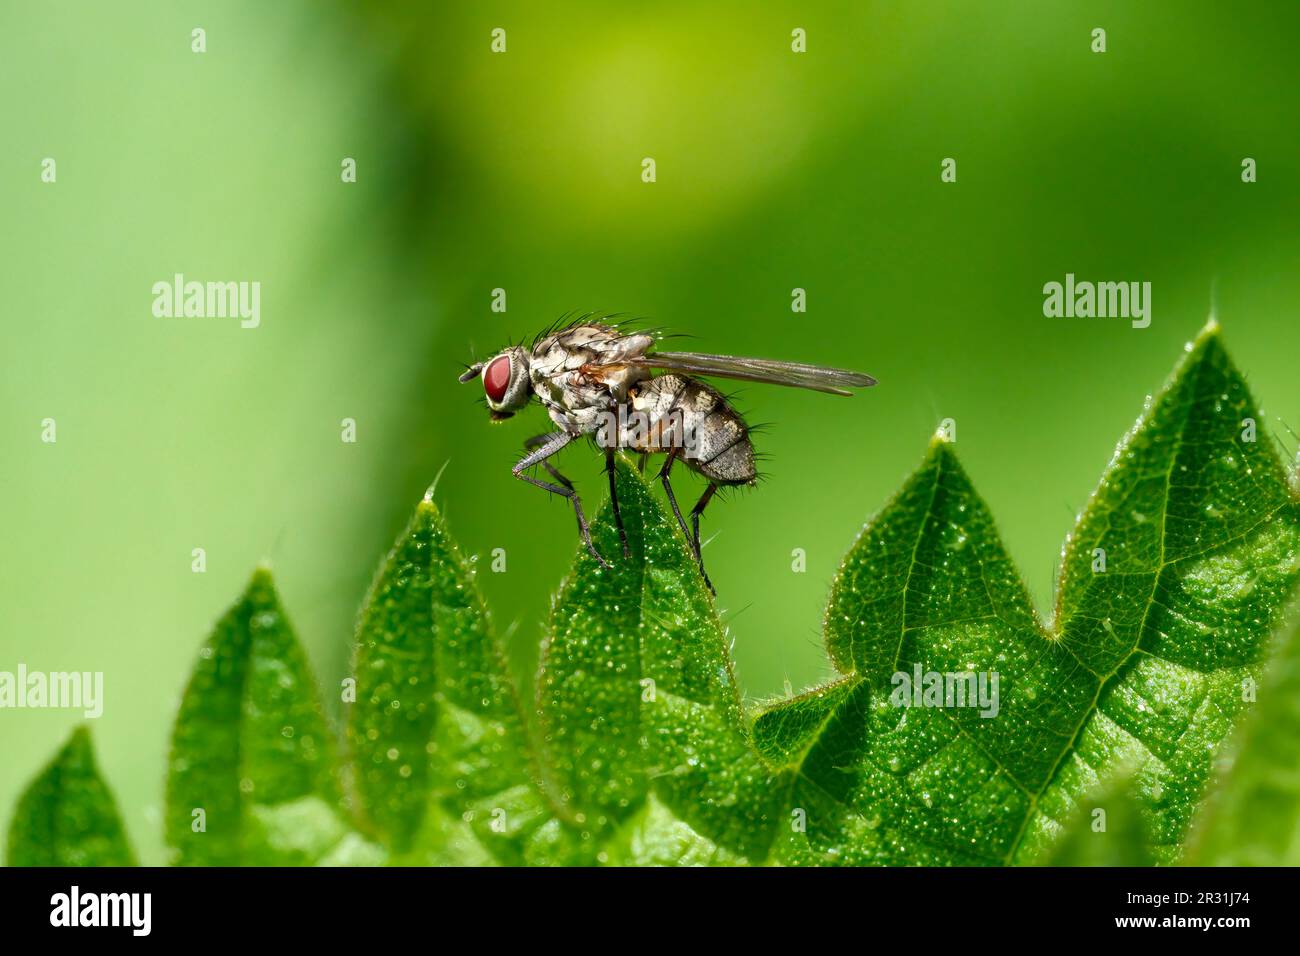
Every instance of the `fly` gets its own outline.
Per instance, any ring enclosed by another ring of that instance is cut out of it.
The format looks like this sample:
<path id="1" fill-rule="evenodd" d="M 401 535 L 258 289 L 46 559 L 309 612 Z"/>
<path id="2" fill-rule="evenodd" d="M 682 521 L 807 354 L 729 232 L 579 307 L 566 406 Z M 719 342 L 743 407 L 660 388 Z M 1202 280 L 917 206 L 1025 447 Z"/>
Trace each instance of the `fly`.
<path id="1" fill-rule="evenodd" d="M 582 542 L 600 565 L 611 567 L 595 547 L 575 486 L 549 460 L 579 437 L 588 437 L 604 450 L 613 513 L 626 558 L 629 552 L 616 490 L 615 453 L 621 449 L 640 453 L 642 468 L 649 454 L 667 455 L 658 475 L 674 515 L 688 541 L 706 584 L 713 590 L 702 562 L 699 518 L 720 487 L 753 485 L 757 479 L 754 451 L 745 421 L 721 393 L 695 376 L 703 376 L 804 388 L 840 396 L 877 383 L 871 376 L 851 371 L 782 361 L 696 353 L 654 351 L 656 336 L 648 333 L 624 333 L 619 325 L 587 316 L 541 334 L 531 346 L 511 346 L 488 360 L 469 365 L 459 381 L 482 380 L 492 422 L 507 420 L 536 398 L 558 430 L 533 437 L 523 443 L 527 454 L 512 467 L 514 476 L 572 502 Z M 690 513 L 689 528 L 679 508 L 669 477 L 676 461 L 706 478 L 709 485 Z M 554 481 L 543 480 L 527 472 L 540 464 Z"/>

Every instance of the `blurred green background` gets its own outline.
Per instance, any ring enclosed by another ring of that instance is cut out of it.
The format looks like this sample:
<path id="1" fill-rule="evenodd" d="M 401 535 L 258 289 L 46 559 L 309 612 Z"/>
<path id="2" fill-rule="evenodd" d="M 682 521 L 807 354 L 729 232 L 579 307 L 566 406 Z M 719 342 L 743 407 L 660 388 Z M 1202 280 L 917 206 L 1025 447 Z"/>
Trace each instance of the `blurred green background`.
<path id="1" fill-rule="evenodd" d="M 1294 368 L 1300 337 L 1300 64 L 1294 53 L 1300 5 L 1106 2 L 609 3 L 10 3 L 0 8 L 0 192 L 4 333 L 0 367 L 0 670 L 104 670 L 106 709 L 93 728 L 100 759 L 144 862 L 163 860 L 158 821 L 170 721 L 199 642 L 260 559 L 268 558 L 335 712 L 355 613 L 377 563 L 442 465 L 437 498 L 469 553 L 507 549 L 507 573 L 479 575 L 522 683 L 530 679 L 549 601 L 577 546 L 570 509 L 510 477 L 523 438 L 545 428 L 542 413 L 490 427 L 475 386 L 457 385 L 460 363 L 533 333 L 568 309 L 628 311 L 695 337 L 677 346 L 836 364 L 872 372 L 882 385 L 849 401 L 758 386 L 740 388 L 739 407 L 771 428 L 758 438 L 770 481 L 709 510 L 707 558 L 747 695 L 768 698 L 825 676 L 819 622 L 831 575 L 859 529 L 917 462 L 938 421 L 956 419 L 958 452 L 999 519 L 1006 543 L 1045 613 L 1062 540 L 1118 441 L 1215 305 L 1229 346 L 1289 451 L 1300 411 Z M 234 320 L 153 318 L 151 285 L 179 271 L 194 279 L 261 281 L 261 328 L 242 330 Z M 1151 281 L 1154 321 L 1143 331 L 1120 319 L 1045 319 L 1041 287 L 1070 271 L 1081 279 Z M 0 711 L 0 826 L 23 787 L 80 718 L 69 711 Z M 594 508 L 604 496 L 598 454 L 576 447 L 560 460 Z M 942 158 L 957 159 L 957 183 L 940 183 Z M 790 312 L 793 288 L 807 289 L 807 314 Z M 1258 161 L 1258 183 L 1241 182 L 1242 158 Z M 340 182 L 342 158 L 356 158 L 357 183 Z M 357 419 L 358 442 L 340 441 L 342 418 Z M 207 549 L 207 573 L 190 572 L 194 547 Z M 41 443 L 44 418 L 57 419 L 57 444 Z M 807 53 L 791 53 L 793 28 L 807 30 Z M 1107 29 L 1107 53 L 1091 52 L 1093 28 Z M 41 183 L 43 158 L 57 160 L 57 183 Z M 193 28 L 206 30 L 207 53 L 190 52 Z M 641 182 L 642 158 L 656 159 L 657 182 Z M 792 548 L 806 549 L 807 572 L 791 572 Z M 492 312 L 492 289 L 506 289 L 508 312 Z M 496 27 L 506 30 L 506 53 L 489 49 Z"/>

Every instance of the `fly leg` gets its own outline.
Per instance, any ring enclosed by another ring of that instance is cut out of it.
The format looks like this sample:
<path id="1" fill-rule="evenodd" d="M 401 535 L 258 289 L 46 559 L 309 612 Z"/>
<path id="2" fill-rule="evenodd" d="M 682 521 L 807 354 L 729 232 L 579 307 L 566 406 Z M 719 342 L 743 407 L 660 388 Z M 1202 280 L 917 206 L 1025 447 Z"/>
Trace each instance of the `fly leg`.
<path id="1" fill-rule="evenodd" d="M 662 483 L 669 503 L 683 533 L 689 541 L 690 534 L 686 523 L 682 516 L 669 479 L 670 472 L 676 457 L 676 449 L 668 451 L 666 460 L 658 476 Z"/>
<path id="2" fill-rule="evenodd" d="M 716 591 L 711 582 L 703 565 L 699 531 L 699 520 L 704 510 L 717 491 L 718 487 L 717 483 L 710 483 L 706 490 L 691 512 L 693 534 L 692 538 L 695 555 L 703 578 L 710 591 L 716 595 Z"/>
<path id="3" fill-rule="evenodd" d="M 540 463 L 545 469 L 558 483 L 571 490 L 574 486 L 570 480 L 559 472 L 549 461 L 544 460 Z M 526 439 L 524 445 L 525 451 L 531 451 L 545 445 L 552 437 L 553 433 L 547 433 Z"/>
<path id="4" fill-rule="evenodd" d="M 621 513 L 617 494 L 616 483 L 615 452 L 614 448 L 607 448 L 605 452 L 606 458 L 606 469 L 608 476 L 611 503 L 616 526 L 622 543 L 623 555 L 625 559 L 630 558 L 630 551 Z"/>
<path id="5" fill-rule="evenodd" d="M 569 499 L 573 505 L 581 537 L 588 550 L 601 566 L 607 569 L 611 567 L 594 547 L 587 522 L 578 496 L 571 483 L 554 469 L 546 460 L 564 448 L 577 436 L 564 432 L 557 432 L 529 440 L 528 444 L 537 444 L 536 448 L 513 466 L 512 471 L 514 476 L 547 491 Z M 525 469 L 542 463 L 551 475 L 562 484 L 553 484 L 526 474 Z"/>

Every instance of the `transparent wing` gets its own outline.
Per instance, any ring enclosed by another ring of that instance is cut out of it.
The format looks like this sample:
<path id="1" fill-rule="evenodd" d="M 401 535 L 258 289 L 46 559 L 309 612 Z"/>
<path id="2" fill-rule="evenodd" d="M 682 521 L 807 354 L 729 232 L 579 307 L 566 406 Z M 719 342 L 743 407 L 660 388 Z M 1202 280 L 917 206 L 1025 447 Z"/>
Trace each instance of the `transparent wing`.
<path id="1" fill-rule="evenodd" d="M 738 380 L 810 389 L 830 394 L 851 395 L 850 389 L 876 385 L 876 380 L 869 375 L 852 371 L 784 361 L 682 352 L 657 352 L 624 361 L 628 365 Z"/>

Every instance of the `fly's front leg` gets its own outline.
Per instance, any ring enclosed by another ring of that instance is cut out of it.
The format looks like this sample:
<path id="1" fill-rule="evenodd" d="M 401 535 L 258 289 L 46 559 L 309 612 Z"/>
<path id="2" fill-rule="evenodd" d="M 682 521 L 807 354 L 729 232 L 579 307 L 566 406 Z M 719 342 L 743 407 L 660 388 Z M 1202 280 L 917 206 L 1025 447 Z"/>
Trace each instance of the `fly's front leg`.
<path id="1" fill-rule="evenodd" d="M 578 496 L 571 483 L 556 471 L 546 460 L 567 446 L 577 436 L 564 432 L 558 432 L 528 440 L 530 444 L 538 444 L 536 448 L 513 466 L 512 473 L 518 478 L 545 490 L 569 499 L 573 505 L 581 537 L 588 550 L 601 566 L 607 569 L 611 567 L 594 547 L 587 522 Z M 543 464 L 551 475 L 563 484 L 547 482 L 527 474 L 525 470 L 538 464 Z"/>
<path id="2" fill-rule="evenodd" d="M 558 483 L 571 490 L 574 488 L 572 482 L 558 471 L 549 461 L 544 460 L 540 463 L 545 469 Z M 524 447 L 527 452 L 543 446 L 552 439 L 553 433 L 546 433 L 525 440 Z"/>
<path id="3" fill-rule="evenodd" d="M 616 526 L 622 543 L 623 555 L 625 559 L 630 558 L 630 551 L 621 513 L 617 492 L 616 483 L 615 450 L 607 447 L 605 451 L 606 459 L 606 470 L 608 475 L 611 503 Z"/>

